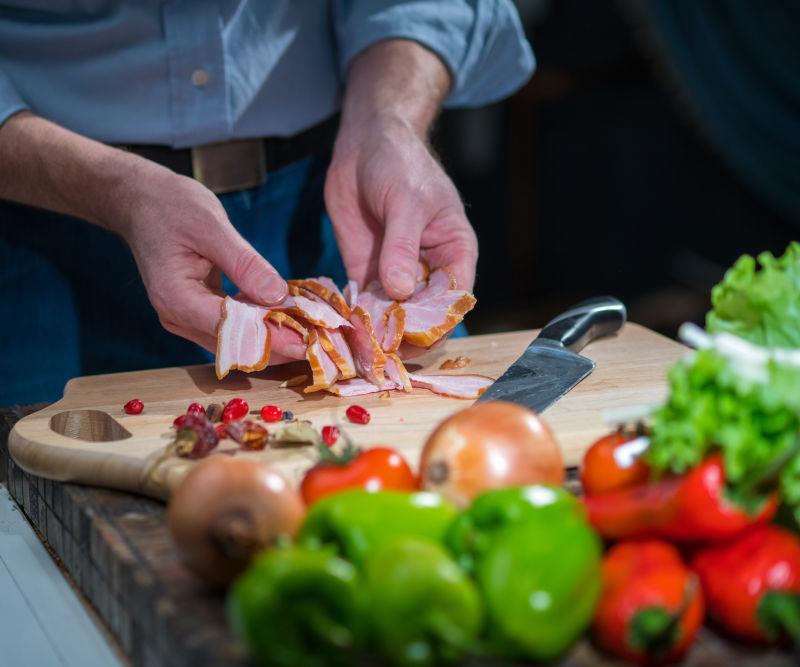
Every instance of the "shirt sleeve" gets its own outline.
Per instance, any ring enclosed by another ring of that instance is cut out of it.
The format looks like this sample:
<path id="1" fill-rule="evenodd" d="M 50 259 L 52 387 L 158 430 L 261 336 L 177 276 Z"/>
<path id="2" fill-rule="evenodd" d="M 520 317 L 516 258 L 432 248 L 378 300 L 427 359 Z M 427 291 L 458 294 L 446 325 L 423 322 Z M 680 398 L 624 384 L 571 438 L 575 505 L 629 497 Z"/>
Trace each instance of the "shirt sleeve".
<path id="1" fill-rule="evenodd" d="M 516 9 L 510 0 L 405 0 L 335 0 L 334 5 L 334 24 L 340 69 L 343 79 L 352 60 L 362 51 L 376 42 L 392 38 L 403 38 L 416 41 L 436 53 L 449 69 L 453 77 L 453 86 L 445 102 L 446 107 L 477 106 L 496 101 L 513 93 L 529 79 L 535 68 L 535 57 L 525 37 Z"/>
<path id="2" fill-rule="evenodd" d="M 28 106 L 18 92 L 4 71 L 0 67 L 0 126 L 11 116 L 17 112 L 28 108 Z"/>

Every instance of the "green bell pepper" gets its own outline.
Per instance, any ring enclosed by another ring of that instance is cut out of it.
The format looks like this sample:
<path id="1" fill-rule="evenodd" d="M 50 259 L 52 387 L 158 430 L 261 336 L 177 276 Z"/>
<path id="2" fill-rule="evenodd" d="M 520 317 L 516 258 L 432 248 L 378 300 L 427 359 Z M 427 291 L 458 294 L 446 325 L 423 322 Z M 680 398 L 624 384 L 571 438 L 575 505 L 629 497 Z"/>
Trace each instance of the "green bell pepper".
<path id="1" fill-rule="evenodd" d="M 262 664 L 283 667 L 314 667 L 351 664 L 357 651 L 365 644 L 366 601 L 360 576 L 352 564 L 338 557 L 329 550 L 308 550 L 297 547 L 282 547 L 266 552 L 257 558 L 243 575 L 234 582 L 228 597 L 228 616 L 232 628 Z"/>
<path id="2" fill-rule="evenodd" d="M 457 514 L 455 506 L 433 493 L 409 493 L 394 491 L 369 492 L 361 489 L 353 489 L 323 498 L 310 508 L 298 537 L 298 543 L 309 548 L 318 548 L 329 545 L 335 548 L 342 557 L 360 566 L 371 551 L 388 539 L 403 536 L 424 537 L 441 543 L 449 526 Z"/>
<path id="3" fill-rule="evenodd" d="M 472 571 L 482 595 L 488 617 L 490 644 L 501 654 L 511 657 L 540 660 L 553 660 L 563 654 L 585 630 L 591 621 L 601 590 L 600 562 L 602 550 L 600 541 L 585 520 L 580 503 L 566 492 L 556 487 L 531 486 L 485 492 L 454 522 L 447 539 L 448 544 L 463 564 Z"/>
<path id="4" fill-rule="evenodd" d="M 479 593 L 475 585 L 440 545 L 427 539 L 405 537 L 385 542 L 371 553 L 365 561 L 364 570 L 371 607 L 370 613 L 373 647 L 387 660 L 401 667 L 425 667 L 456 662 L 471 648 L 481 628 L 483 612 Z"/>

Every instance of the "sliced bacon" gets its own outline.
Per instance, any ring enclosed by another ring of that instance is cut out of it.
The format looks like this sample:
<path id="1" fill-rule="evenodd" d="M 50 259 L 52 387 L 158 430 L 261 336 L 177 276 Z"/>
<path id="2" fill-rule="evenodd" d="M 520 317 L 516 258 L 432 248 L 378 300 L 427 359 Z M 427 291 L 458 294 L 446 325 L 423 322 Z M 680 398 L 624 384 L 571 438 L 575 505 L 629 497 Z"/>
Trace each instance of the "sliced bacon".
<path id="1" fill-rule="evenodd" d="M 356 376 L 355 363 L 349 346 L 341 329 L 326 329 L 320 328 L 318 331 L 320 342 L 323 348 L 339 369 L 340 375 L 342 379 L 349 379 Z"/>
<path id="2" fill-rule="evenodd" d="M 386 358 L 374 334 L 369 313 L 358 304 L 352 311 L 350 322 L 352 326 L 344 331 L 344 335 L 353 355 L 356 370 L 359 376 L 380 387 L 384 384 L 384 369 Z"/>
<path id="3" fill-rule="evenodd" d="M 322 390 L 327 389 L 334 384 L 339 376 L 339 371 L 335 363 L 325 351 L 322 346 L 316 329 L 312 329 L 309 333 L 308 347 L 306 354 L 306 358 L 310 364 L 313 375 L 312 384 L 304 389 L 304 393 L 310 393 Z"/>
<path id="4" fill-rule="evenodd" d="M 404 365 L 397 355 L 387 352 L 386 357 L 385 374 L 390 381 L 395 384 L 397 388 L 407 392 L 412 392 L 412 385 L 409 374 Z"/>
<path id="5" fill-rule="evenodd" d="M 398 350 L 402 342 L 405 324 L 405 311 L 400 304 L 395 304 L 387 313 L 385 328 L 384 334 L 382 338 L 382 348 L 386 353 L 395 352 Z"/>
<path id="6" fill-rule="evenodd" d="M 331 329 L 352 326 L 337 311 L 322 299 L 314 298 L 310 295 L 297 294 L 289 296 L 279 305 L 272 308 L 274 310 L 287 313 L 296 318 L 304 320 L 312 325 Z"/>
<path id="7" fill-rule="evenodd" d="M 221 380 L 232 370 L 236 369 L 251 372 L 261 370 L 268 365 L 270 356 L 270 333 L 264 319 L 267 310 L 226 296 L 221 305 L 221 316 L 217 332 L 217 344 L 215 370 L 217 377 Z"/>
<path id="8" fill-rule="evenodd" d="M 379 283 L 375 283 L 368 285 L 366 290 L 360 293 L 358 297 L 358 305 L 369 313 L 373 329 L 376 339 L 380 344 L 383 341 L 386 330 L 388 311 L 395 306 L 395 301 L 388 297 L 383 291 Z"/>
<path id="9" fill-rule="evenodd" d="M 461 399 L 476 399 L 495 381 L 491 378 L 480 375 L 423 375 L 411 373 L 409 375 L 412 386 L 424 388 L 441 395 Z"/>
<path id="10" fill-rule="evenodd" d="M 346 302 L 351 309 L 357 305 L 358 298 L 359 292 L 358 285 L 357 281 L 349 280 L 346 286 L 344 287 L 343 292 Z"/>
<path id="11" fill-rule="evenodd" d="M 452 331 L 463 319 L 464 315 L 472 309 L 476 301 L 474 296 L 468 292 L 456 290 L 450 290 L 426 297 L 416 295 L 402 304 L 405 314 L 403 340 L 413 345 L 421 347 L 429 347 Z M 425 290 L 419 294 L 424 295 Z"/>
<path id="12" fill-rule="evenodd" d="M 291 280 L 287 281 L 290 293 L 295 296 L 306 296 L 310 293 L 320 298 L 327 303 L 333 308 L 345 319 L 349 318 L 351 309 L 340 290 L 330 278 L 324 277 L 301 280 Z"/>
<path id="13" fill-rule="evenodd" d="M 379 386 L 369 382 L 361 378 L 354 378 L 352 379 L 338 382 L 327 389 L 328 392 L 341 397 L 348 397 L 357 396 L 380 392 L 397 388 L 391 381 L 384 381 L 383 386 Z"/>

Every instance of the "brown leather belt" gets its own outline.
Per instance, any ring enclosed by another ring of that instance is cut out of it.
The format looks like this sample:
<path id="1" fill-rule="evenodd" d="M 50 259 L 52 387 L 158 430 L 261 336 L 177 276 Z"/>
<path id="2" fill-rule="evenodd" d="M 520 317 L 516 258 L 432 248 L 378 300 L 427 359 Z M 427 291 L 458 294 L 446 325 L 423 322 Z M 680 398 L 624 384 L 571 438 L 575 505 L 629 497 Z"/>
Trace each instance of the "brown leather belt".
<path id="1" fill-rule="evenodd" d="M 184 149 L 174 149 L 168 146 L 139 144 L 117 146 L 162 165 L 182 175 L 193 177 L 214 192 L 220 194 L 257 187 L 265 183 L 268 174 L 324 149 L 329 149 L 333 144 L 339 120 L 337 115 L 291 137 L 283 138 L 270 137 L 266 138 L 234 140 Z"/>

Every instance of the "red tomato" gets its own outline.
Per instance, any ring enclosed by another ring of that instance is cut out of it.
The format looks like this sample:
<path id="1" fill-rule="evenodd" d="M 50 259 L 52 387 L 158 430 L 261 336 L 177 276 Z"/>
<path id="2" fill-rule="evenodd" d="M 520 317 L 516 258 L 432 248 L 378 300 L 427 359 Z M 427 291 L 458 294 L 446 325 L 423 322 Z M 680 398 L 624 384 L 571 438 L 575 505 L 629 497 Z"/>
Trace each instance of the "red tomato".
<path id="1" fill-rule="evenodd" d="M 649 479 L 650 471 L 649 467 L 641 458 L 648 444 L 646 436 L 630 431 L 618 431 L 602 437 L 591 445 L 585 454 L 581 468 L 581 480 L 584 493 L 589 496 L 599 495 L 645 482 Z"/>
<path id="2" fill-rule="evenodd" d="M 362 488 L 369 491 L 390 490 L 412 491 L 418 488 L 417 480 L 410 467 L 403 457 L 396 450 L 386 447 L 376 447 L 365 450 L 352 450 L 343 454 L 339 460 L 324 460 L 307 471 L 300 485 L 301 495 L 308 506 L 330 494 L 350 488 Z"/>

